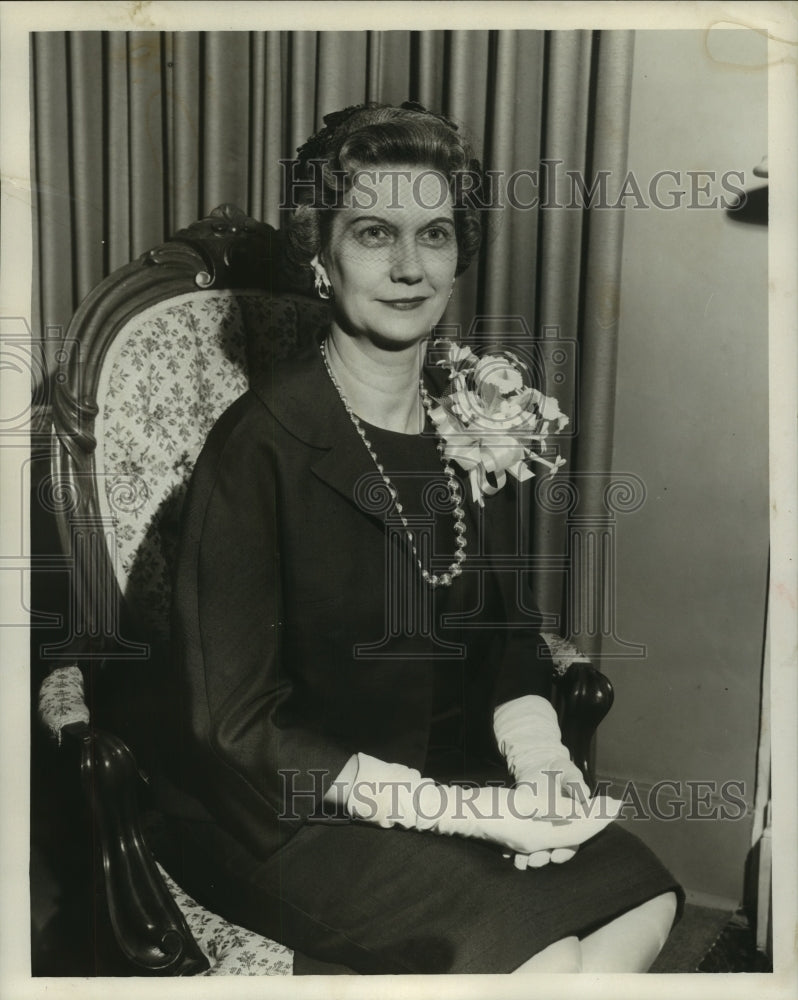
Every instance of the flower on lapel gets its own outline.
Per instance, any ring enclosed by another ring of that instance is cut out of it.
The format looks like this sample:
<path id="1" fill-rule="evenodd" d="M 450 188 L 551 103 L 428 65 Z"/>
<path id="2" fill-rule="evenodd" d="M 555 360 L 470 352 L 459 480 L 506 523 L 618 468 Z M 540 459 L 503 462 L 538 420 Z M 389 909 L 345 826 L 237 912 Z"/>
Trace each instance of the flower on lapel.
<path id="1" fill-rule="evenodd" d="M 534 476 L 533 465 L 542 465 L 553 475 L 566 460 L 559 456 L 549 460 L 545 455 L 548 434 L 561 431 L 568 423 L 568 417 L 562 414 L 555 399 L 546 396 L 532 386 L 530 373 L 525 363 L 510 351 L 498 349 L 478 357 L 469 348 L 447 340 L 436 340 L 433 344 L 437 365 L 449 372 L 448 385 L 429 409 L 430 417 L 444 445 L 444 454 L 468 473 L 473 500 L 484 506 L 484 496 L 496 493 L 505 484 L 508 473 L 522 482 Z"/>

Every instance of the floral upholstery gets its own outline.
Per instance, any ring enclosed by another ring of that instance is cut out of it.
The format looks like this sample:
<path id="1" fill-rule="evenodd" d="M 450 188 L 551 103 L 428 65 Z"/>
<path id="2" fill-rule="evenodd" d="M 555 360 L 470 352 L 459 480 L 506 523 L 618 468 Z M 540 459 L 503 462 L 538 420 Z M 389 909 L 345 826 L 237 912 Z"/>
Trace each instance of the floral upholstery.
<path id="1" fill-rule="evenodd" d="M 251 374 L 261 369 L 274 358 L 287 357 L 310 339 L 329 323 L 329 307 L 325 302 L 288 294 L 273 298 L 262 295 L 244 293 L 237 296 L 247 334 L 247 354 L 248 370 Z"/>
<path id="2" fill-rule="evenodd" d="M 247 372 L 290 353 L 327 321 L 326 305 L 296 296 L 273 297 L 261 292 L 200 291 L 169 300 L 135 316 L 117 335 L 104 362 L 98 393 L 99 412 L 95 425 L 100 508 L 114 525 L 116 575 L 125 596 L 160 640 L 168 637 L 170 598 L 170 572 L 179 536 L 182 505 L 195 461 L 209 431 L 223 411 L 247 389 Z"/>
<path id="3" fill-rule="evenodd" d="M 71 664 L 56 669 L 45 678 L 40 687 L 39 694 L 39 715 L 53 736 L 61 743 L 61 732 L 64 726 L 81 722 L 88 724 L 90 717 L 89 710 L 84 701 L 84 687 L 83 676 L 78 666 Z"/>
<path id="4" fill-rule="evenodd" d="M 167 638 L 170 600 L 170 570 L 179 534 L 180 510 L 197 455 L 217 417 L 247 388 L 245 339 L 240 309 L 232 291 L 198 291 L 157 305 L 136 316 L 117 335 L 104 362 L 97 400 L 99 411 L 96 422 L 98 486 L 100 510 L 114 524 L 117 578 L 127 599 L 160 638 Z"/>
<path id="5" fill-rule="evenodd" d="M 293 971 L 293 951 L 271 940 L 229 922 L 205 909 L 180 888 L 159 864 L 159 869 L 170 892 L 185 918 L 191 932 L 200 949 L 210 962 L 210 967 L 203 975 L 270 975 L 291 976 Z"/>
<path id="6" fill-rule="evenodd" d="M 560 675 L 565 674 L 570 666 L 575 662 L 589 663 L 590 661 L 572 642 L 555 633 L 544 632 L 540 635 L 548 645 L 555 672 Z"/>

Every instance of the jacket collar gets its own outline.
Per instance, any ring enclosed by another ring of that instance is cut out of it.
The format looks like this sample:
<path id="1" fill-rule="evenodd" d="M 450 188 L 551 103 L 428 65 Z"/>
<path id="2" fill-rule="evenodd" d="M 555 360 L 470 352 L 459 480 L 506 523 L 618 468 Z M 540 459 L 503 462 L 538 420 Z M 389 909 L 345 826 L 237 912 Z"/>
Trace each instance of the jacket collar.
<path id="1" fill-rule="evenodd" d="M 316 448 L 333 448 L 342 440 L 349 445 L 352 438 L 342 433 L 346 427 L 358 439 L 355 429 L 325 368 L 319 348 L 319 340 L 315 338 L 291 358 L 275 360 L 250 374 L 250 387 L 283 426 L 295 437 Z M 446 376 L 440 369 L 427 365 L 423 369 L 424 380 L 432 395 L 439 395 L 446 383 Z"/>
<path id="2" fill-rule="evenodd" d="M 347 429 L 354 432 L 354 428 L 324 367 L 316 338 L 298 353 L 287 359 L 273 360 L 250 373 L 250 387 L 282 426 L 298 439 L 316 448 L 330 448 L 343 439 L 348 442 Z"/>
<path id="3" fill-rule="evenodd" d="M 313 473 L 370 517 L 384 524 L 387 512 L 367 512 L 356 498 L 356 486 L 363 477 L 376 475 L 375 466 L 360 438 L 324 366 L 318 344 L 315 340 L 292 358 L 274 362 L 251 374 L 250 387 L 282 426 L 295 437 L 321 452 L 311 465 Z M 484 534 L 485 554 L 511 553 L 517 544 L 518 511 L 505 493 L 509 484 L 494 497 L 488 498 L 484 512 L 491 522 L 491 530 Z M 516 605 L 515 584 L 516 574 L 501 571 L 498 576 L 507 615 Z M 425 366 L 424 372 L 425 381 L 432 394 L 439 395 L 447 378 L 441 370 Z M 466 491 L 465 502 L 472 505 L 471 493 Z M 478 511 L 478 520 L 483 521 L 482 512 Z"/>
<path id="4" fill-rule="evenodd" d="M 293 357 L 269 362 L 250 374 L 250 388 L 261 400 L 281 425 L 295 437 L 314 448 L 325 450 L 312 465 L 313 472 L 351 501 L 357 483 L 365 475 L 375 475 L 375 466 L 361 440 L 324 366 L 318 341 L 315 337 Z M 424 380 L 434 395 L 440 394 L 447 376 L 440 370 L 425 366 Z"/>

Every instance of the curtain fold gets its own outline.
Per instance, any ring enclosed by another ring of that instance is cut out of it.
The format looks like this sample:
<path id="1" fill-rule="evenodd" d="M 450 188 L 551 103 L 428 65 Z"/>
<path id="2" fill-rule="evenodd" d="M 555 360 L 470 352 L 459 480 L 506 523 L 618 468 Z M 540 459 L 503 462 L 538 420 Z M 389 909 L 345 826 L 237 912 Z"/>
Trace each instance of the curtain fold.
<path id="1" fill-rule="evenodd" d="M 588 31 L 553 32 L 548 40 L 545 97 L 541 111 L 544 117 L 541 157 L 540 195 L 542 204 L 569 203 L 567 185 L 557 184 L 570 170 L 584 176 L 587 164 L 587 138 L 590 110 L 593 33 Z M 537 278 L 536 315 L 541 361 L 545 371 L 552 372 L 557 368 L 556 361 L 563 349 L 571 351 L 577 363 L 581 361 L 578 320 L 581 287 L 584 278 L 581 248 L 585 223 L 585 212 L 567 208 L 543 208 L 539 213 L 539 237 L 541 252 L 537 256 Z M 566 518 L 557 505 L 543 505 L 540 509 L 535 524 L 535 550 L 543 557 L 555 557 L 567 549 Z M 550 392 L 560 400 L 562 411 L 570 415 L 569 433 L 579 431 L 578 386 L 575 378 L 568 379 L 550 387 Z M 566 584 L 563 575 L 550 571 L 539 575 L 537 590 L 541 605 L 552 611 L 559 609 Z M 570 437 L 562 441 L 562 454 L 573 469 L 572 441 Z"/>
<path id="2" fill-rule="evenodd" d="M 72 218 L 71 205 L 72 169 L 69 156 L 68 79 L 65 35 L 54 34 L 32 36 L 33 101 L 35 110 L 33 127 L 35 158 L 32 167 L 36 224 L 38 228 L 38 266 L 34 281 L 34 314 L 40 317 L 41 330 L 33 332 L 57 345 L 58 326 L 62 337 L 69 318 L 77 302 L 77 294 L 72 285 Z M 53 345 L 51 355 L 45 358 L 49 363 L 57 347 Z"/>
<path id="3" fill-rule="evenodd" d="M 431 31 L 429 32 L 414 32 L 414 39 L 417 55 L 417 64 L 409 82 L 416 90 L 415 98 L 427 107 L 434 108 L 436 98 L 442 94 L 444 62 L 446 58 L 446 33 L 441 31 Z"/>
<path id="4" fill-rule="evenodd" d="M 564 604 L 567 629 L 586 654 L 595 658 L 602 650 L 602 640 L 614 638 L 614 541 L 610 497 L 612 452 L 623 233 L 623 211 L 598 208 L 586 214 L 587 234 L 584 258 L 583 301 L 579 324 L 581 365 L 578 402 L 580 423 L 572 464 L 578 476 L 577 501 L 569 537 L 569 576 Z M 592 140 L 588 176 L 591 181 L 602 171 L 608 172 L 608 204 L 615 204 L 623 189 L 627 160 L 632 60 L 634 35 L 631 31 L 604 33 L 597 39 L 595 100 L 591 116 Z M 621 510 L 635 488 L 625 484 L 617 494 Z"/>
<path id="5" fill-rule="evenodd" d="M 497 173 L 505 210 L 488 212 L 484 256 L 459 281 L 443 322 L 467 332 L 475 318 L 494 317 L 484 328 L 496 338 L 510 321 L 525 323 L 552 378 L 543 390 L 556 396 L 578 432 L 578 447 L 565 437 L 558 442 L 569 461 L 557 479 L 578 488 L 580 515 L 601 511 L 610 462 L 623 212 L 567 204 L 573 193 L 565 172 L 574 171 L 589 186 L 600 171 L 609 171 L 611 192 L 625 171 L 633 37 L 631 32 L 481 31 L 310 32 L 177 32 L 39 33 L 32 36 L 35 208 L 38 261 L 34 311 L 51 368 L 59 338 L 79 302 L 106 274 L 226 201 L 277 227 L 283 180 L 278 160 L 290 157 L 330 111 L 371 99 L 395 103 L 411 98 L 464 123 L 485 165 Z M 558 559 L 572 542 L 567 508 L 545 503 L 535 524 L 537 552 L 554 561 L 537 575 L 542 608 L 559 614 L 565 606 L 595 599 L 580 593 L 589 573 L 576 588 Z M 593 614 L 590 631 L 577 623 L 589 652 L 598 652 L 601 631 Z M 559 363 L 565 341 L 579 362 L 574 371 Z"/>
<path id="6" fill-rule="evenodd" d="M 172 136 L 171 176 L 173 184 L 169 216 L 171 233 L 176 231 L 196 214 L 200 201 L 200 169 L 201 129 L 200 98 L 201 90 L 197 82 L 200 74 L 200 60 L 199 37 L 195 32 L 173 34 L 171 66 L 167 65 L 170 87 L 166 97 L 166 104 L 171 108 L 169 115 L 173 131 Z"/>
<path id="7" fill-rule="evenodd" d="M 578 457 L 581 469 L 601 474 L 611 468 L 612 424 L 613 408 L 609 403 L 614 396 L 620 299 L 620 283 L 623 228 L 623 212 L 615 210 L 600 209 L 589 213 L 584 288 L 584 306 L 581 317 L 581 330 L 584 373 L 581 389 L 582 425 L 578 445 Z M 592 117 L 593 141 L 591 174 L 594 178 L 600 169 L 608 172 L 608 202 L 614 204 L 621 192 L 626 171 L 628 140 L 633 32 L 606 33 L 600 40 L 598 59 L 595 104 Z M 597 479 L 596 489 L 603 488 Z"/>
<path id="8" fill-rule="evenodd" d="M 518 248 L 513 246 L 513 228 L 518 228 L 522 232 L 532 233 L 534 219 L 522 217 L 520 227 L 509 227 L 507 215 L 494 216 L 483 258 L 482 298 L 481 309 L 487 316 L 498 316 L 503 312 L 514 313 L 512 274 L 511 263 Z M 514 109 L 517 92 L 517 54 L 513 32 L 497 31 L 491 61 L 493 92 L 491 96 L 493 108 Z M 514 155 L 515 115 L 506 113 L 486 115 L 485 158 L 494 169 L 500 169 L 508 178 L 518 168 Z M 533 162 L 530 154 L 533 146 L 526 151 L 527 166 Z M 525 247 L 522 253 L 531 263 L 533 258 Z M 541 100 L 536 94 L 535 104 Z M 535 300 L 530 298 L 529 305 Z"/>

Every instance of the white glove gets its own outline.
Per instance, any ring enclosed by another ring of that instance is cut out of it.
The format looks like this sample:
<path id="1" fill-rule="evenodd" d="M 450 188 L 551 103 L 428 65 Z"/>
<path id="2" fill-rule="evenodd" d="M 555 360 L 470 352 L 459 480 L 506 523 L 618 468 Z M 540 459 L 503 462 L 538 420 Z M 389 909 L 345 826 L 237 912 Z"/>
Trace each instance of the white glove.
<path id="1" fill-rule="evenodd" d="M 568 750 L 563 744 L 555 710 L 549 701 L 539 696 L 527 695 L 501 705 L 494 711 L 494 731 L 499 749 L 505 758 L 509 772 L 517 783 L 528 783 L 536 788 L 538 796 L 551 796 L 553 800 L 564 793 L 584 805 L 591 795 L 578 767 L 571 760 Z M 553 851 L 529 855 L 516 855 L 514 861 L 516 868 L 540 867 L 550 861 L 561 863 L 573 857 L 576 849 L 572 846 Z"/>
<path id="2" fill-rule="evenodd" d="M 351 817 L 387 828 L 395 826 L 447 835 L 456 835 L 491 841 L 523 854 L 568 847 L 581 843 L 594 836 L 615 818 L 622 803 L 607 798 L 591 815 L 581 813 L 571 818 L 570 804 L 561 797 L 556 803 L 557 813 L 552 815 L 550 798 L 540 810 L 540 801 L 525 790 L 500 787 L 464 787 L 438 784 L 431 779 L 424 779 L 417 770 L 358 753 L 358 773 L 347 793 L 345 807 Z"/>

